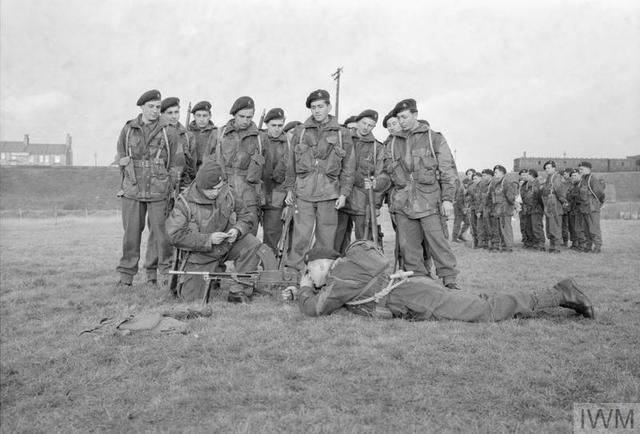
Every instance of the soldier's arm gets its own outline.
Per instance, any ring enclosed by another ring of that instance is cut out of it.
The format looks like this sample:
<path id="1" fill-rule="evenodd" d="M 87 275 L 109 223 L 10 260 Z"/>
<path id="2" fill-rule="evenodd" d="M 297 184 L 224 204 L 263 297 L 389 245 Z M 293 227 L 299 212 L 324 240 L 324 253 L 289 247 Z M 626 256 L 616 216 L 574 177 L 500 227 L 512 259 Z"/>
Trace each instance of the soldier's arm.
<path id="1" fill-rule="evenodd" d="M 342 169 L 339 176 L 340 195 L 347 197 L 349 196 L 353 187 L 355 167 L 355 152 L 347 152 L 342 160 Z M 339 134 L 342 134 L 343 144 L 343 148 L 346 150 L 353 147 L 353 143 L 351 138 L 346 129 L 340 128 Z"/>
<path id="2" fill-rule="evenodd" d="M 442 201 L 448 201 L 453 202 L 455 196 L 456 186 L 456 181 L 458 178 L 457 170 L 454 159 L 448 144 L 442 134 L 438 133 L 432 133 L 432 139 L 434 150 L 438 163 L 438 168 L 440 172 L 440 183 L 442 194 Z"/>
<path id="3" fill-rule="evenodd" d="M 344 304 L 341 300 L 331 296 L 334 288 L 335 283 L 333 279 L 329 278 L 326 285 L 318 290 L 308 286 L 301 287 L 298 296 L 298 302 L 301 312 L 308 316 L 314 316 L 328 315 L 343 306 Z"/>
<path id="4" fill-rule="evenodd" d="M 294 189 L 296 180 L 295 165 L 295 151 L 294 153 L 295 146 L 300 140 L 299 136 L 301 131 L 297 126 L 296 128 L 290 142 L 291 142 L 291 151 L 287 155 L 286 173 L 284 182 L 282 184 L 283 189 L 287 190 L 288 192 L 292 192 Z"/>
<path id="5" fill-rule="evenodd" d="M 375 164 L 374 174 L 376 179 L 376 188 L 373 190 L 378 193 L 384 193 L 390 188 L 391 184 L 391 180 L 389 175 L 386 171 L 386 167 L 389 165 L 388 161 L 390 157 L 385 146 L 381 142 L 376 142 L 377 149 L 376 154 L 377 160 Z"/>
<path id="6" fill-rule="evenodd" d="M 514 204 L 515 202 L 516 197 L 518 193 L 518 185 L 517 181 L 512 181 L 514 182 L 508 182 L 504 192 L 505 196 L 506 199 L 509 204 Z"/>
<path id="7" fill-rule="evenodd" d="M 239 198 L 235 196 L 234 205 L 234 211 L 236 215 L 237 219 L 235 224 L 233 228 L 237 229 L 239 232 L 238 238 L 250 232 L 258 223 L 254 214 L 249 211 L 244 202 Z"/>
<path id="8" fill-rule="evenodd" d="M 288 167 L 288 163 L 289 155 L 290 154 L 289 150 L 286 146 L 285 149 L 281 157 L 275 163 L 271 177 L 271 179 L 277 183 L 283 183 L 285 180 Z"/>
<path id="9" fill-rule="evenodd" d="M 165 223 L 166 230 L 171 244 L 178 248 L 193 251 L 207 251 L 211 250 L 212 246 L 209 233 L 202 233 L 194 229 L 195 226 L 189 226 L 188 213 L 185 204 L 178 200 Z"/>
<path id="10" fill-rule="evenodd" d="M 119 136 L 117 143 L 117 155 L 118 159 L 122 158 L 128 155 L 126 147 L 126 134 L 127 126 L 125 125 L 122 129 Z"/>
<path id="11" fill-rule="evenodd" d="M 168 141 L 169 139 L 168 148 L 170 153 L 169 158 L 169 170 L 173 180 L 178 182 L 185 166 L 184 150 L 178 136 L 176 128 L 166 128 Z"/>
<path id="12" fill-rule="evenodd" d="M 561 204 L 563 204 L 567 203 L 566 192 L 566 187 L 560 176 L 556 176 L 554 180 L 554 184 L 552 187 L 554 190 L 557 198 Z"/>

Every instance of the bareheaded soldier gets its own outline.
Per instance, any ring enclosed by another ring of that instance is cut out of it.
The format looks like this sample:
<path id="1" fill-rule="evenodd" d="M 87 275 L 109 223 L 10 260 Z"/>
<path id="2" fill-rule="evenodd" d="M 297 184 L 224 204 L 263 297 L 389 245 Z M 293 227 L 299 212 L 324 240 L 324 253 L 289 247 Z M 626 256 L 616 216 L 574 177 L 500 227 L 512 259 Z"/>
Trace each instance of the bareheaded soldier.
<path id="1" fill-rule="evenodd" d="M 224 176 L 235 193 L 244 203 L 249 211 L 254 215 L 256 222 L 260 220 L 260 208 L 264 202 L 264 197 L 262 193 L 262 174 L 265 161 L 263 144 L 257 127 L 252 119 L 255 112 L 255 104 L 252 98 L 248 96 L 242 96 L 237 99 L 232 106 L 229 113 L 233 116 L 220 131 L 218 139 L 215 145 L 215 158 L 222 167 L 224 172 Z M 257 224 L 250 230 L 253 235 L 257 235 Z"/>
<path id="2" fill-rule="evenodd" d="M 365 239 L 365 232 L 368 233 L 368 239 L 373 239 L 373 230 L 378 231 L 378 227 L 372 228 L 369 197 L 369 190 L 373 189 L 376 210 L 380 208 L 382 201 L 382 194 L 390 187 L 390 180 L 384 169 L 386 157 L 384 145 L 376 140 L 372 132 L 377 123 L 378 115 L 376 111 L 368 109 L 355 116 L 355 129 L 352 135 L 353 148 L 346 150 L 354 155 L 355 161 L 354 182 L 353 187 L 344 207 L 338 211 L 338 224 L 336 232 L 334 248 L 343 255 L 351 240 L 351 228 L 355 229 L 355 236 L 357 240 Z M 369 213 L 369 220 L 365 217 Z"/>
<path id="3" fill-rule="evenodd" d="M 287 191 L 286 203 L 290 205 L 297 205 L 297 212 L 294 216 L 294 227 L 291 251 L 288 258 L 287 266 L 300 271 L 304 267 L 303 256 L 310 249 L 314 235 L 316 246 L 332 249 L 334 244 L 338 218 L 338 210 L 344 206 L 353 186 L 353 174 L 355 166 L 354 156 L 344 150 L 351 148 L 352 143 L 349 131 L 339 125 L 337 119 L 329 114 L 331 108 L 329 92 L 320 89 L 312 92 L 307 98 L 305 106 L 311 110 L 311 116 L 301 125 L 296 127 L 292 140 L 293 152 L 290 153 L 284 187 Z"/>
<path id="4" fill-rule="evenodd" d="M 213 147 L 217 138 L 218 134 L 217 128 L 211 120 L 211 103 L 207 101 L 201 101 L 194 105 L 191 112 L 195 118 L 188 127 L 189 131 L 193 133 L 195 139 L 196 159 L 196 171 L 201 166 L 206 156 L 213 154 L 215 150 Z"/>
<path id="5" fill-rule="evenodd" d="M 422 241 L 426 240 L 436 268 L 436 273 L 443 281 L 444 285 L 451 289 L 459 289 L 456 283 L 457 270 L 455 257 L 445 236 L 441 216 L 451 216 L 453 212 L 453 202 L 455 191 L 455 182 L 458 176 L 454 160 L 448 145 L 442 134 L 431 130 L 427 123 L 419 122 L 416 101 L 411 98 L 399 102 L 393 110 L 403 131 L 393 134 L 389 145 L 391 162 L 387 170 L 391 177 L 393 184 L 390 196 L 390 210 L 396 214 L 397 235 L 399 239 L 399 249 L 404 261 L 404 268 L 419 275 L 428 275 L 424 263 Z"/>
<path id="6" fill-rule="evenodd" d="M 265 202 L 262 208 L 263 239 L 265 244 L 275 252 L 277 251 L 277 245 L 282 233 L 283 225 L 281 218 L 285 204 L 286 190 L 282 187 L 286 174 L 286 166 L 291 145 L 287 134 L 283 131 L 285 119 L 285 114 L 282 108 L 273 108 L 265 114 L 266 133 L 261 133 L 265 154 L 265 161 L 262 179 L 265 198 Z"/>
<path id="7" fill-rule="evenodd" d="M 180 113 L 180 100 L 176 97 L 169 97 L 162 100 L 161 105 L 161 118 L 173 128 L 174 128 L 178 138 L 178 149 L 182 150 L 185 160 L 180 185 L 181 189 L 191 183 L 195 177 L 196 169 L 196 147 L 193 133 L 189 132 L 179 121 Z"/>
<path id="8" fill-rule="evenodd" d="M 164 287 L 168 281 L 168 272 L 171 268 L 172 250 L 165 229 L 165 222 L 170 194 L 179 180 L 183 158 L 179 151 L 175 129 L 169 128 L 167 122 L 160 119 L 161 93 L 156 89 L 145 92 L 137 102 L 142 114 L 126 123 L 120 134 L 117 145 L 117 152 L 122 173 L 122 216 L 124 232 L 123 243 L 123 254 L 117 267 L 120 277 L 118 286 L 131 286 L 134 276 L 137 272 L 140 255 L 141 236 L 145 225 L 145 217 L 148 216 L 150 239 L 155 242 L 158 260 L 157 264 L 146 264 L 147 282 L 156 282 L 159 276 Z"/>
<path id="9" fill-rule="evenodd" d="M 568 205 L 566 198 L 566 188 L 562 176 L 556 172 L 556 163 L 551 160 L 546 162 L 543 167 L 546 172 L 547 176 L 544 183 L 541 188 L 544 207 L 547 236 L 550 243 L 548 252 L 552 253 L 561 253 L 557 246 L 562 243 L 562 216 Z"/>
<path id="10" fill-rule="evenodd" d="M 600 226 L 600 211 L 605 199 L 605 186 L 604 182 L 596 177 L 591 172 L 593 167 L 589 161 L 580 162 L 579 169 L 582 178 L 579 185 L 580 193 L 580 212 L 582 215 L 582 226 L 586 240 L 585 244 L 582 247 L 582 251 L 587 252 L 600 253 L 602 245 L 602 238 Z"/>

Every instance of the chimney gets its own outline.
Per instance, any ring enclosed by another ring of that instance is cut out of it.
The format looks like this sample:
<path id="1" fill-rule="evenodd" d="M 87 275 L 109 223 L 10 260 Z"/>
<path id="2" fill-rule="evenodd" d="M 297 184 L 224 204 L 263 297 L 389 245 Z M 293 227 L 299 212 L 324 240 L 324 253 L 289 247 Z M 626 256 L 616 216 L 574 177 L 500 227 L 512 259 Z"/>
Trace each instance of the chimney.
<path id="1" fill-rule="evenodd" d="M 69 148 L 71 146 L 72 142 L 72 138 L 70 134 L 71 133 L 67 133 L 66 138 L 66 144 Z"/>
<path id="2" fill-rule="evenodd" d="M 523 158 L 526 158 L 526 149 L 523 153 Z"/>
<path id="3" fill-rule="evenodd" d="M 23 142 L 25 147 L 29 145 L 29 136 L 30 135 L 26 134 L 24 136 Z"/>

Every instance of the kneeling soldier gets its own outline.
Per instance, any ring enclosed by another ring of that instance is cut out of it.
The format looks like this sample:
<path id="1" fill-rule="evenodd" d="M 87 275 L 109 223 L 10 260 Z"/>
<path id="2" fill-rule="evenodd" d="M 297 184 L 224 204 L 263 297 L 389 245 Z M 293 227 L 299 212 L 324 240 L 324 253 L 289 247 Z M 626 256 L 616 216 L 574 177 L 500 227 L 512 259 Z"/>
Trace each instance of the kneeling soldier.
<path id="1" fill-rule="evenodd" d="M 554 307 L 567 307 L 588 318 L 594 318 L 593 307 L 589 299 L 582 293 L 573 279 L 563 279 L 551 288 L 532 291 L 515 291 L 511 293 L 499 293 L 491 296 L 477 295 L 449 290 L 437 281 L 424 277 L 405 279 L 395 283 L 385 271 L 389 262 L 369 241 L 356 241 L 347 250 L 345 257 L 339 258 L 337 252 L 325 249 L 312 249 L 306 257 L 307 273 L 300 278 L 300 290 L 286 289 L 283 295 L 286 299 L 290 295 L 297 295 L 301 311 L 308 316 L 328 315 L 344 306 L 354 313 L 372 316 L 382 316 L 416 320 L 437 320 L 441 319 L 474 322 L 508 320 L 518 314 L 527 315 L 539 310 Z"/>
<path id="2" fill-rule="evenodd" d="M 261 245 L 260 241 L 249 232 L 258 224 L 255 217 L 247 208 L 242 200 L 237 197 L 223 178 L 222 167 L 214 160 L 207 160 L 200 168 L 193 183 L 182 193 L 176 202 L 173 210 L 166 222 L 166 229 L 172 244 L 178 248 L 186 251 L 186 264 L 183 271 L 215 271 L 227 261 L 232 259 L 236 272 L 256 271 L 259 263 L 259 257 L 256 252 Z M 205 290 L 205 282 L 201 276 L 189 275 L 183 280 L 177 296 L 189 301 L 201 299 Z M 236 302 L 246 301 L 252 293 L 251 287 L 235 284 L 229 288 L 229 301 Z"/>

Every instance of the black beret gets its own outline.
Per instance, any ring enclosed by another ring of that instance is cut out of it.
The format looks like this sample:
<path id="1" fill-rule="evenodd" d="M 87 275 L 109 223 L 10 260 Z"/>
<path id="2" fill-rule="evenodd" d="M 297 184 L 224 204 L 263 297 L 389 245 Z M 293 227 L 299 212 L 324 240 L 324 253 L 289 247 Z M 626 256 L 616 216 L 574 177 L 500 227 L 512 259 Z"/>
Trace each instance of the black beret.
<path id="1" fill-rule="evenodd" d="M 413 112 L 417 111 L 417 105 L 415 100 L 411 98 L 400 101 L 400 102 L 397 103 L 392 112 L 394 116 L 401 112 L 406 110 L 410 110 Z"/>
<path id="2" fill-rule="evenodd" d="M 322 89 L 318 89 L 310 93 L 306 100 L 306 107 L 309 108 L 311 107 L 311 103 L 317 100 L 323 100 L 330 101 L 330 96 L 328 92 L 328 91 Z"/>
<path id="3" fill-rule="evenodd" d="M 221 182 L 222 178 L 222 169 L 215 159 L 208 159 L 199 169 L 196 175 L 195 182 L 198 187 L 203 190 L 210 189 L 217 185 Z"/>
<path id="4" fill-rule="evenodd" d="M 577 166 L 580 167 L 584 167 L 592 169 L 592 165 L 591 163 L 587 161 L 583 161 Z"/>
<path id="5" fill-rule="evenodd" d="M 309 264 L 308 263 L 315 260 L 324 259 L 329 259 L 334 260 L 340 257 L 340 254 L 332 248 L 320 247 L 313 247 L 305 256 L 305 263 Z"/>
<path id="6" fill-rule="evenodd" d="M 248 96 L 242 96 L 237 99 L 232 106 L 230 110 L 230 115 L 235 115 L 238 111 L 246 109 L 255 109 L 255 105 L 253 99 Z"/>
<path id="7" fill-rule="evenodd" d="M 206 101 L 200 101 L 194 105 L 190 113 L 194 114 L 198 111 L 204 110 L 205 111 L 210 111 L 212 106 L 210 102 Z"/>
<path id="8" fill-rule="evenodd" d="M 161 112 L 165 112 L 168 108 L 175 106 L 179 106 L 180 102 L 179 98 L 175 97 L 169 97 L 164 99 L 163 99 L 161 103 Z"/>
<path id="9" fill-rule="evenodd" d="M 276 119 L 284 119 L 285 117 L 283 109 L 279 108 L 273 108 L 268 111 L 266 115 L 265 114 L 264 122 L 267 123 L 271 120 Z"/>
<path id="10" fill-rule="evenodd" d="M 547 168 L 545 167 L 550 164 L 554 169 L 556 167 L 556 165 L 555 161 L 551 160 L 549 160 L 544 163 L 543 168 Z"/>
<path id="11" fill-rule="evenodd" d="M 536 178 L 538 177 L 538 173 L 537 170 L 533 169 L 529 169 L 528 172 L 532 177 Z"/>
<path id="12" fill-rule="evenodd" d="M 289 121 L 284 127 L 284 132 L 287 132 L 299 125 L 302 123 L 299 121 Z"/>
<path id="13" fill-rule="evenodd" d="M 396 117 L 396 115 L 392 109 L 384 118 L 382 123 L 382 127 L 387 128 L 387 123 L 391 118 Z"/>
<path id="14" fill-rule="evenodd" d="M 154 101 L 158 100 L 158 101 L 162 99 L 160 91 L 156 89 L 152 89 L 142 94 L 137 101 L 137 106 L 141 106 L 150 101 Z"/>
<path id="15" fill-rule="evenodd" d="M 351 116 L 347 118 L 346 118 L 342 125 L 345 127 L 349 126 L 347 125 L 353 122 L 357 122 L 357 116 Z"/>
<path id="16" fill-rule="evenodd" d="M 370 109 L 367 109 L 362 112 L 357 116 L 355 120 L 356 122 L 362 119 L 363 118 L 367 117 L 373 119 L 377 124 L 378 118 L 378 112 L 375 111 Z"/>
<path id="17" fill-rule="evenodd" d="M 499 170 L 504 174 L 508 173 L 507 172 L 506 168 L 504 166 L 500 165 L 495 165 L 493 169 L 493 170 L 495 174 L 495 171 Z"/>
<path id="18" fill-rule="evenodd" d="M 482 169 L 482 174 L 487 174 L 491 176 L 495 175 L 494 174 L 494 173 L 492 169 L 484 169 L 483 171 Z"/>

